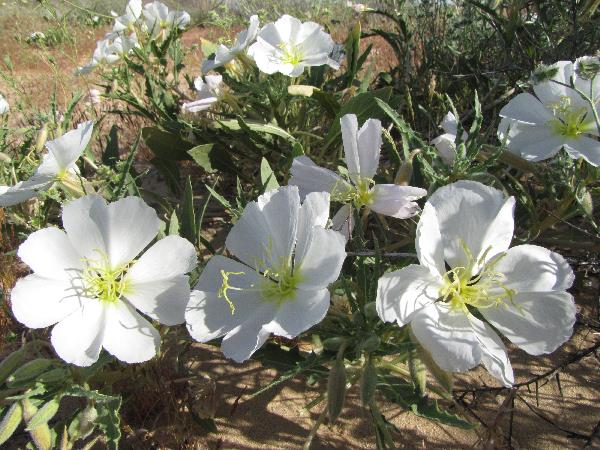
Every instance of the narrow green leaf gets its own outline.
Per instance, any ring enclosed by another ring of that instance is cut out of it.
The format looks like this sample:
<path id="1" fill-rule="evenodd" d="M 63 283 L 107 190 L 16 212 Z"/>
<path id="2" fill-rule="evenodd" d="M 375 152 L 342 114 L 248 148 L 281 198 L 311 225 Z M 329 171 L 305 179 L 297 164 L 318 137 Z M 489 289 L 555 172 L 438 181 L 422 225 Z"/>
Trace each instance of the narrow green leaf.
<path id="1" fill-rule="evenodd" d="M 42 406 L 33 416 L 27 423 L 26 431 L 32 431 L 39 426 L 45 424 L 52 419 L 57 412 L 59 408 L 60 404 L 60 398 L 53 398 Z"/>
<path id="2" fill-rule="evenodd" d="M 267 192 L 279 188 L 279 184 L 272 169 L 271 168 L 266 158 L 262 158 L 260 168 L 261 181 L 263 188 L 263 192 Z"/>
<path id="3" fill-rule="evenodd" d="M 185 187 L 184 197 L 184 201 L 182 205 L 181 216 L 181 236 L 189 240 L 192 244 L 196 245 L 197 241 L 197 230 L 193 199 L 193 190 L 190 177 L 188 176 Z"/>
<path id="4" fill-rule="evenodd" d="M 10 438 L 21 422 L 22 418 L 23 410 L 20 402 L 16 401 L 10 408 L 5 415 L 0 423 L 0 446 L 4 443 Z"/>
<path id="5" fill-rule="evenodd" d="M 336 359 L 333 364 L 329 374 L 327 387 L 328 399 L 328 415 L 330 424 L 333 424 L 337 419 L 341 413 L 345 401 L 346 393 L 346 385 L 347 379 L 344 361 L 344 345 L 339 351 Z"/>

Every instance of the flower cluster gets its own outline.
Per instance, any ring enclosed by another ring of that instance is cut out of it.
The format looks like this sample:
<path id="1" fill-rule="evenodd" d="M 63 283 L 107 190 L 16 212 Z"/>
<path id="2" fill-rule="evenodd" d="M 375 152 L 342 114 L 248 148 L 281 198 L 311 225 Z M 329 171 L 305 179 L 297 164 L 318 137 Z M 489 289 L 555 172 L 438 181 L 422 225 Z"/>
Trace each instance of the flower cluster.
<path id="1" fill-rule="evenodd" d="M 268 23 L 259 30 L 258 16 L 251 16 L 249 28 L 238 34 L 234 45 L 230 48 L 220 45 L 217 49 L 213 58 L 205 61 L 202 66 L 202 73 L 230 64 L 236 59 L 243 59 L 246 54 L 253 58 L 259 70 L 267 74 L 280 73 L 292 77 L 300 76 L 306 67 L 327 65 L 336 70 L 340 67 L 339 61 L 334 60 L 331 56 L 335 48 L 335 44 L 330 35 L 324 31 L 319 24 L 312 22 L 302 22 L 296 18 L 288 15 L 283 15 L 276 22 Z"/>
<path id="2" fill-rule="evenodd" d="M 78 69 L 77 73 L 81 75 L 89 73 L 98 66 L 114 64 L 128 54 L 135 48 L 139 46 L 137 33 L 141 32 L 155 40 L 164 40 L 171 31 L 184 29 L 190 24 L 190 15 L 184 11 L 170 11 L 166 5 L 159 1 L 155 1 L 142 6 L 141 0 L 130 0 L 126 6 L 124 14 L 120 16 L 113 12 L 115 19 L 112 31 L 106 34 L 102 40 L 98 41 L 91 60 L 85 65 Z"/>

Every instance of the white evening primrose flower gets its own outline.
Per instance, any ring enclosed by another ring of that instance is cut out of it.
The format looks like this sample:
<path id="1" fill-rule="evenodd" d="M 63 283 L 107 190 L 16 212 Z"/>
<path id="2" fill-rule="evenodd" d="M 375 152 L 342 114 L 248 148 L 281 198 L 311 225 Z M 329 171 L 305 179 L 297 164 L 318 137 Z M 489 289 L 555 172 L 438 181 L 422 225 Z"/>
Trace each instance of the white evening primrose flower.
<path id="1" fill-rule="evenodd" d="M 132 33 L 130 36 L 122 35 L 118 35 L 115 37 L 108 37 L 97 42 L 96 48 L 90 61 L 84 66 L 77 69 L 76 74 L 80 75 L 87 74 L 99 66 L 113 64 L 126 55 L 139 45 L 136 33 Z"/>
<path id="2" fill-rule="evenodd" d="M 184 103 L 182 106 L 182 111 L 187 112 L 194 113 L 206 110 L 219 100 L 219 96 L 221 93 L 222 79 L 222 75 L 206 75 L 203 81 L 202 77 L 197 77 L 194 81 L 194 83 L 196 90 L 197 99 L 192 102 Z"/>
<path id="3" fill-rule="evenodd" d="M 184 30 L 189 24 L 191 20 L 190 15 L 184 11 L 170 11 L 168 7 L 163 3 L 159 1 L 155 1 L 145 5 L 142 12 L 144 16 L 146 29 L 151 35 L 153 39 L 164 37 L 174 29 Z"/>
<path id="4" fill-rule="evenodd" d="M 201 70 L 204 74 L 218 67 L 224 66 L 246 52 L 246 50 L 249 46 L 257 37 L 259 25 L 259 20 L 257 15 L 250 16 L 250 24 L 248 28 L 237 35 L 235 43 L 231 48 L 229 48 L 222 44 L 216 48 L 214 59 L 208 59 L 203 62 Z"/>
<path id="5" fill-rule="evenodd" d="M 79 173 L 76 162 L 86 148 L 91 138 L 93 131 L 93 122 L 89 121 L 78 125 L 76 129 L 68 132 L 54 140 L 45 143 L 48 153 L 44 155 L 40 165 L 28 180 L 19 182 L 13 186 L 0 186 L 0 207 L 12 206 L 37 196 L 38 192 L 48 190 L 56 181 L 68 187 L 80 186 Z"/>
<path id="6" fill-rule="evenodd" d="M 219 256 L 211 258 L 192 292 L 186 315 L 187 327 L 192 337 L 203 343 L 225 335 L 220 347 L 224 355 L 238 362 L 246 361 L 267 339 L 271 333 L 288 338 L 293 338 L 321 321 L 329 308 L 330 300 L 328 285 L 337 280 L 346 255 L 344 237 L 336 231 L 325 229 L 329 214 L 329 195 L 324 192 L 309 194 L 301 205 L 297 187 L 285 186 L 260 196 L 257 201 L 249 203 L 226 239 L 226 248 L 237 260 Z"/>
<path id="7" fill-rule="evenodd" d="M 509 387 L 514 382 L 513 371 L 505 347 L 496 330 L 522 349 L 533 355 L 547 354 L 555 350 L 571 336 L 576 310 L 572 296 L 566 292 L 574 280 L 573 272 L 562 256 L 539 246 L 521 245 L 509 248 L 514 228 L 514 197 L 505 199 L 501 191 L 473 181 L 461 181 L 439 188 L 429 199 L 424 208 L 417 228 L 416 247 L 419 263 L 386 274 L 379 280 L 376 304 L 379 317 L 386 322 L 396 322 L 401 326 L 410 324 L 412 333 L 443 370 L 454 372 L 464 372 L 482 363 L 493 376 Z"/>
<path id="8" fill-rule="evenodd" d="M 266 24 L 259 32 L 256 41 L 249 49 L 249 55 L 253 57 L 259 69 L 264 73 L 271 74 L 278 72 L 291 77 L 296 77 L 302 74 L 305 67 L 314 66 L 328 65 L 336 70 L 339 69 L 339 63 L 330 58 L 335 45 L 330 35 L 324 31 L 319 24 L 312 22 L 303 22 L 288 15 L 284 15 L 275 22 Z"/>
<path id="9" fill-rule="evenodd" d="M 374 119 L 368 119 L 359 130 L 357 117 L 353 114 L 347 114 L 340 119 L 345 159 L 348 170 L 349 179 L 347 180 L 333 171 L 317 166 L 308 156 L 296 157 L 292 163 L 290 185 L 298 185 L 302 198 L 311 192 L 325 191 L 330 193 L 333 200 L 349 204 L 358 209 L 364 206 L 380 214 L 402 219 L 411 217 L 418 213 L 420 209 L 414 201 L 426 195 L 428 191 L 416 187 L 391 184 L 375 184 L 373 178 L 378 168 L 382 141 L 381 121 Z M 342 231 L 347 238 L 351 234 L 352 208 L 345 206 L 334 218 L 334 229 Z M 338 228 L 340 223 L 346 224 L 344 228 Z"/>
<path id="10" fill-rule="evenodd" d="M 115 22 L 113 26 L 112 33 L 115 34 L 119 34 L 127 32 L 135 32 L 135 26 L 142 14 L 142 4 L 141 0 L 130 0 L 126 6 L 124 15 L 115 18 Z"/>
<path id="11" fill-rule="evenodd" d="M 0 94 L 0 115 L 2 115 L 7 114 L 10 110 L 9 104 L 5 98 Z"/>
<path id="12" fill-rule="evenodd" d="M 184 322 L 184 313 L 190 290 L 186 274 L 192 270 L 196 262 L 195 249 L 185 238 L 170 236 L 160 240 L 143 252 L 158 233 L 160 222 L 154 210 L 137 197 L 128 197 L 109 204 L 98 195 L 89 195 L 73 201 L 64 206 L 62 216 L 64 231 L 52 226 L 33 233 L 19 248 L 18 255 L 34 272 L 18 281 L 11 293 L 12 311 L 18 321 L 31 328 L 44 328 L 55 324 L 51 334 L 51 342 L 58 355 L 67 362 L 80 366 L 88 366 L 96 362 L 102 347 L 123 362 L 134 363 L 147 361 L 155 355 L 160 344 L 160 334 L 137 310 L 165 325 L 176 325 Z"/>
<path id="13" fill-rule="evenodd" d="M 440 125 L 444 129 L 445 133 L 435 138 L 431 142 L 436 148 L 441 159 L 447 165 L 452 165 L 456 155 L 456 146 L 455 142 L 458 133 L 457 129 L 458 123 L 456 118 L 452 112 L 448 112 Z M 467 133 L 464 130 L 461 136 L 461 141 L 466 141 L 468 137 Z"/>
<path id="14" fill-rule="evenodd" d="M 571 77 L 575 78 L 575 86 L 589 97 L 592 86 L 592 81 L 578 78 L 574 70 L 574 64 L 569 61 L 560 61 L 555 64 L 556 74 L 550 79 L 534 85 L 534 94 L 522 93 L 513 98 L 500 112 L 502 119 L 498 131 L 499 140 L 505 141 L 510 151 L 530 161 L 540 161 L 552 157 L 563 147 L 574 160 L 581 157 L 594 166 L 600 165 L 600 143 L 598 139 L 599 131 L 594 118 L 594 114 L 591 107 L 571 85 Z M 597 110 L 600 106 L 600 96 L 593 99 Z M 600 79 L 593 84 L 600 84 Z"/>

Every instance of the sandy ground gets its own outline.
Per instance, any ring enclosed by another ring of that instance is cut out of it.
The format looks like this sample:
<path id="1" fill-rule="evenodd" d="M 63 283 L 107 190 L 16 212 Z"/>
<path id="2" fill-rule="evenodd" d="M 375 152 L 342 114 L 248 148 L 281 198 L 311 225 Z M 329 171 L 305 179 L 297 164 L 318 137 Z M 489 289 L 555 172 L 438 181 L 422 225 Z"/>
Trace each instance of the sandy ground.
<path id="1" fill-rule="evenodd" d="M 275 379 L 278 373 L 255 362 L 238 365 L 224 359 L 216 348 L 197 344 L 188 355 L 188 363 L 196 367 L 196 372 L 207 378 L 200 385 L 208 388 L 206 397 L 197 402 L 198 407 L 214 414 L 217 432 L 209 433 L 194 425 L 181 405 L 175 404 L 173 409 L 179 416 L 170 414 L 162 403 L 153 401 L 152 392 L 140 388 L 138 395 L 150 404 L 151 415 L 126 419 L 124 448 L 271 449 L 300 448 L 324 405 L 318 405 L 309 413 L 304 410 L 305 405 L 326 389 L 324 385 L 308 387 L 303 378 L 288 381 L 257 397 L 249 399 L 250 394 Z M 446 449 L 481 448 L 508 448 L 508 436 L 512 435 L 511 447 L 517 449 L 543 449 L 582 448 L 587 440 L 576 435 L 591 435 L 600 422 L 600 382 L 599 361 L 593 353 L 567 368 L 560 375 L 560 389 L 556 378 L 539 382 L 537 395 L 533 384 L 530 392 L 523 387 L 515 394 L 514 409 L 507 400 L 508 391 L 465 394 L 464 401 L 471 406 L 468 410 L 458 403 L 444 402 L 445 406 L 462 413 L 468 420 L 481 425 L 473 430 L 463 430 L 442 425 L 415 416 L 388 402 L 380 400 L 382 412 L 399 430 L 395 437 L 398 448 Z M 12 33 L 23 32 L 14 25 L 5 27 L 0 42 L 0 52 L 11 56 L 15 73 L 28 96 L 22 99 L 24 107 L 47 106 L 48 94 L 55 86 L 63 105 L 74 88 L 87 89 L 87 82 L 72 75 L 73 69 L 88 58 L 102 30 L 86 31 L 78 34 L 78 53 L 74 56 L 67 47 L 51 51 L 55 64 L 46 64 L 48 51 L 21 44 L 16 47 L 5 38 Z M 353 388 L 338 423 L 332 426 L 324 425 L 320 428 L 311 449 L 374 449 L 374 433 L 368 412 L 361 406 L 357 390 Z M 530 379 L 569 359 L 574 352 L 591 346 L 600 339 L 600 334 L 585 326 L 579 326 L 570 342 L 552 356 L 532 358 L 515 349 L 510 350 L 518 382 Z M 456 390 L 496 384 L 482 369 L 457 377 Z M 591 293 L 582 309 L 583 316 L 598 318 L 598 281 L 590 275 L 586 291 Z M 189 46 L 199 43 L 200 38 L 210 34 L 210 30 L 194 29 L 185 34 L 184 41 Z M 372 56 L 389 62 L 389 51 L 379 43 Z M 201 57 L 200 50 L 194 50 L 188 63 L 189 67 L 198 67 Z M 600 448 L 600 437 L 588 441 L 589 448 Z M 185 388 L 199 395 L 198 385 L 189 386 Z"/>

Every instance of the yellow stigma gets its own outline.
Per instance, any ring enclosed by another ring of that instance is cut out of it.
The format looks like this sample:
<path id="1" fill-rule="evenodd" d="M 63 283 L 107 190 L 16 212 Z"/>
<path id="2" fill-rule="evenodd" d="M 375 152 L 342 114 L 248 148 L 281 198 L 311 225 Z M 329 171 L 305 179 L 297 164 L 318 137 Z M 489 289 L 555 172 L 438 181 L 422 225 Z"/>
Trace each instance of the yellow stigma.
<path id="1" fill-rule="evenodd" d="M 491 250 L 490 246 L 479 259 L 475 260 L 468 248 L 463 244 L 463 248 L 467 257 L 467 263 L 465 267 L 456 267 L 447 272 L 443 278 L 443 285 L 439 293 L 441 300 L 450 304 L 452 310 L 460 310 L 469 315 L 468 306 L 483 308 L 498 307 L 508 302 L 514 305 L 512 300 L 516 291 L 505 286 L 505 275 L 495 270 L 495 267 L 505 254 L 500 255 L 490 262 L 484 263 L 487 253 Z M 477 266 L 482 265 L 481 269 L 477 275 L 472 276 L 472 269 Z"/>
<path id="2" fill-rule="evenodd" d="M 102 302 L 111 303 L 117 302 L 128 289 L 128 284 L 125 279 L 125 275 L 129 265 L 123 265 L 116 268 L 111 268 L 108 258 L 105 254 L 98 252 L 102 255 L 98 260 L 84 259 L 85 268 L 83 269 L 82 279 L 84 283 L 84 295 L 92 298 L 96 298 Z"/>
<path id="3" fill-rule="evenodd" d="M 280 46 L 281 52 L 282 50 L 281 62 L 285 64 L 298 65 L 303 59 L 302 45 L 296 45 L 281 43 Z"/>
<path id="4" fill-rule="evenodd" d="M 241 291 L 245 290 L 242 288 L 236 287 L 229 285 L 229 275 L 244 275 L 244 272 L 228 272 L 221 269 L 222 284 L 220 288 L 217 293 L 218 298 L 224 298 L 230 308 L 232 316 L 235 311 L 235 306 L 231 299 L 229 298 L 228 293 L 229 290 Z"/>
<path id="5" fill-rule="evenodd" d="M 571 98 L 564 96 L 557 102 L 546 106 L 553 111 L 555 118 L 548 121 L 547 123 L 553 130 L 555 134 L 569 138 L 577 138 L 587 130 L 584 122 L 587 112 L 584 107 L 574 107 L 571 103 Z"/>

